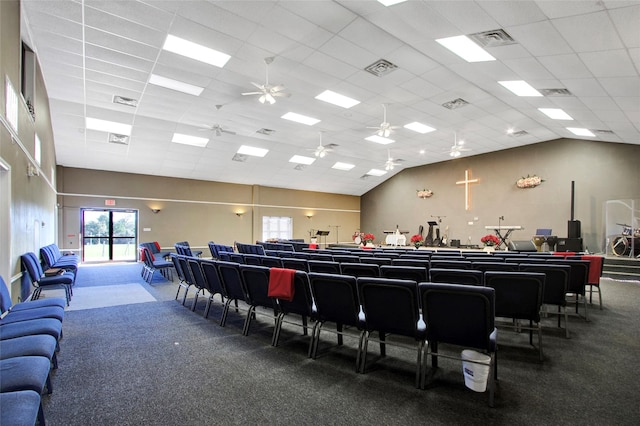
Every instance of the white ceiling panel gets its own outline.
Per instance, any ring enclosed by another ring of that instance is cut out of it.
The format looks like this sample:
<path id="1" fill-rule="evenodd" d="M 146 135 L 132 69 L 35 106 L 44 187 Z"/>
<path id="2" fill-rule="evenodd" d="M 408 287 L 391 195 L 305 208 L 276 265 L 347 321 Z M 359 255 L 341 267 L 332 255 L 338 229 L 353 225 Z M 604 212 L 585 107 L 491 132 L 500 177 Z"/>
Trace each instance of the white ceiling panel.
<path id="1" fill-rule="evenodd" d="M 540 107 L 561 107 L 576 119 L 571 123 L 614 133 L 598 133 L 593 140 L 640 144 L 640 35 L 637 29 L 640 2 L 495 1 L 491 0 L 422 2 L 410 1 L 386 8 L 376 1 L 124 1 L 22 0 L 23 33 L 38 56 L 48 91 L 58 164 L 69 166 L 360 195 L 408 167 L 450 160 L 449 152 L 455 132 L 468 141 L 469 156 L 564 137 L 575 137 L 566 130 L 567 122 L 548 119 L 536 109 Z M 470 64 L 442 47 L 435 38 L 502 29 L 514 38 L 515 44 L 487 47 L 497 61 Z M 161 49 L 168 33 L 232 55 L 223 69 Z M 85 116 L 134 124 L 128 146 L 107 143 L 107 133 L 85 130 Z M 519 98 L 498 84 L 497 80 L 524 79 L 537 88 L 568 89 L 570 94 L 531 98 Z M 261 90 L 250 83 L 266 84 L 266 57 L 275 57 L 268 68 L 270 85 L 282 84 L 289 97 L 277 97 L 274 105 L 262 105 L 256 96 L 244 96 L 240 93 Z M 200 96 L 189 95 L 146 83 L 152 72 L 206 88 Z M 288 159 L 293 155 L 313 155 L 321 130 L 324 142 L 338 145 L 330 155 L 298 170 Z M 387 105 L 387 121 L 396 126 L 393 145 L 380 145 L 365 140 L 383 120 L 383 104 Z M 317 100 L 315 96 L 327 88 L 361 101 L 349 110 Z M 170 143 L 174 131 L 210 138 L 208 146 L 201 148 Z M 270 148 L 265 158 L 250 157 L 244 162 L 231 161 L 240 144 Z M 372 168 L 382 168 L 389 155 L 406 161 L 382 177 L 361 177 Z M 289 110 L 322 120 L 312 127 L 279 118 Z M 392 63 L 384 76 L 375 76 L 363 68 L 382 58 Z M 415 120 L 437 129 L 424 135 L 400 127 Z M 137 109 L 112 103 L 114 94 L 139 100 Z M 329 168 L 338 160 L 357 165 L 347 173 Z M 218 136 L 209 128 L 217 124 L 235 133 Z M 518 137 L 506 135 L 509 128 L 528 133 Z M 458 99 L 463 99 L 470 104 L 460 107 Z M 452 110 L 442 105 L 454 101 Z"/>

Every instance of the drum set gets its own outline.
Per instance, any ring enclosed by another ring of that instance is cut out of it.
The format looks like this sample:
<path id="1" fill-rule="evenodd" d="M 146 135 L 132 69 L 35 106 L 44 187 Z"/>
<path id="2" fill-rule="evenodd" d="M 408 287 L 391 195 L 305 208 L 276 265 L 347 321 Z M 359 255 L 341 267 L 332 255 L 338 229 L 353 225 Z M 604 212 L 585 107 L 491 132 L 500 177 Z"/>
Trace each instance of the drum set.
<path id="1" fill-rule="evenodd" d="M 616 256 L 620 257 L 625 256 L 631 256 L 631 251 L 633 248 L 633 257 L 640 258 L 640 228 L 633 229 L 632 227 L 626 224 L 621 224 L 616 224 L 622 227 L 622 233 L 611 240 L 610 245 L 611 252 Z"/>

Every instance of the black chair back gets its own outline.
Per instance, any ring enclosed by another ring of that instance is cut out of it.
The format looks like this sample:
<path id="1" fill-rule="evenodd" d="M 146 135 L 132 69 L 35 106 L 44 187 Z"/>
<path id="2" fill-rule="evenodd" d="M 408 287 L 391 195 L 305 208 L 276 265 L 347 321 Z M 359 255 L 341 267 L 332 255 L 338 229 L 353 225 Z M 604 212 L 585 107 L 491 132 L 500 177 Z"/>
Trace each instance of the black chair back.
<path id="1" fill-rule="evenodd" d="M 427 268 L 423 267 L 406 266 L 390 265 L 381 265 L 380 268 L 380 272 L 382 277 L 392 279 L 399 279 L 412 280 L 417 282 L 421 282 L 428 281 L 428 275 Z"/>
<path id="2" fill-rule="evenodd" d="M 361 263 L 341 263 L 340 266 L 341 270 L 341 274 L 346 275 L 357 277 L 380 277 L 380 269 L 379 265 L 371 263 L 364 263 L 369 259 L 362 259 Z"/>
<path id="3" fill-rule="evenodd" d="M 436 268 L 435 268 L 429 269 L 430 281 L 436 283 L 444 283 L 457 284 L 481 286 L 484 285 L 484 275 L 482 271 L 467 269 Z"/>

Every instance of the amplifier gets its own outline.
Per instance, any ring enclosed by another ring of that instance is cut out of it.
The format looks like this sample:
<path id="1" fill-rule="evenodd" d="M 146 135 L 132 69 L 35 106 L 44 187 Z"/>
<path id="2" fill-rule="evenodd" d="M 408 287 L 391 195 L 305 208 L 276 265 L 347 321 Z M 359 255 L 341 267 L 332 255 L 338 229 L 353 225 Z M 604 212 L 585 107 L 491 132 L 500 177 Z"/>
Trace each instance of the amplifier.
<path id="1" fill-rule="evenodd" d="M 535 245 L 532 240 L 516 241 L 513 240 L 509 242 L 509 250 L 513 251 L 526 252 L 535 252 L 537 251 L 537 247 Z"/>
<path id="2" fill-rule="evenodd" d="M 582 251 L 583 243 L 582 238 L 558 238 L 556 247 L 556 251 L 561 252 L 567 252 L 565 251 L 574 252 L 578 252 Z"/>

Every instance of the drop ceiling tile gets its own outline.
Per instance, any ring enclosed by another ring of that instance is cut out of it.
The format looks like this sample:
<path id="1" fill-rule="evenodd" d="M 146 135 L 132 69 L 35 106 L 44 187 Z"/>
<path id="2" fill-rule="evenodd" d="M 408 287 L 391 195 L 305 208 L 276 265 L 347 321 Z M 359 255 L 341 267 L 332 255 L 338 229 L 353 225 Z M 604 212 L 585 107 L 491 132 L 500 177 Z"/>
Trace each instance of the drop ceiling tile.
<path id="1" fill-rule="evenodd" d="M 616 32 L 608 14 L 604 12 L 590 14 L 558 19 L 553 22 L 554 27 L 561 33 L 563 37 L 576 52 L 596 52 L 611 49 L 622 49 L 624 46 Z"/>
<path id="2" fill-rule="evenodd" d="M 492 16 L 497 22 L 501 28 L 546 20 L 546 16 L 536 2 L 523 1 L 519 3 L 517 7 L 512 7 L 509 3 L 513 0 L 501 0 L 497 1 L 489 1 L 479 2 L 479 6 Z"/>
<path id="3" fill-rule="evenodd" d="M 603 52 L 592 52 L 580 53 L 579 56 L 595 77 L 638 77 L 638 72 L 630 58 L 626 49 L 620 49 L 618 50 L 610 50 Z"/>
<path id="4" fill-rule="evenodd" d="M 578 55 L 573 53 L 571 54 L 544 56 L 537 57 L 538 59 L 555 77 L 560 79 L 569 78 L 591 78 L 593 75 Z"/>
<path id="5" fill-rule="evenodd" d="M 145 72 L 151 72 L 153 65 L 153 61 L 129 55 L 122 52 L 111 50 L 104 47 L 90 44 L 85 45 L 85 53 L 86 57 L 106 62 L 111 62 L 121 66 L 136 69 Z"/>
<path id="6" fill-rule="evenodd" d="M 359 17 L 338 33 L 342 37 L 378 56 L 383 57 L 401 47 L 401 41 L 374 25 L 360 18 Z"/>
<path id="7" fill-rule="evenodd" d="M 358 16 L 353 12 L 339 4 L 334 2 L 326 2 L 319 8 L 312 2 L 293 1 L 291 2 L 283 2 L 279 5 L 293 13 L 332 33 L 337 33 L 345 27 Z"/>
<path id="8" fill-rule="evenodd" d="M 494 19 L 476 2 L 464 1 L 450 1 L 448 2 L 442 1 L 440 2 L 433 2 L 429 4 L 430 7 L 454 25 L 460 30 L 460 34 L 468 34 L 500 28 L 499 23 Z"/>
<path id="9" fill-rule="evenodd" d="M 634 6 L 610 10 L 608 13 L 615 25 L 616 31 L 620 36 L 623 42 L 627 48 L 640 48 L 640 31 L 638 31 L 638 22 L 640 22 L 640 5 L 634 2 Z"/>
<path id="10" fill-rule="evenodd" d="M 129 20 L 129 15 L 121 16 L 117 16 L 89 7 L 85 7 L 84 19 L 85 25 L 93 29 L 116 35 L 120 38 L 133 41 L 151 46 L 160 47 L 164 41 L 165 36 L 164 31 L 154 29 L 154 28 L 136 23 Z"/>
<path id="11" fill-rule="evenodd" d="M 506 31 L 534 56 L 541 56 L 567 54 L 573 52 L 571 48 L 551 22 L 547 21 L 542 21 L 533 23 L 510 27 L 505 29 Z"/>
<path id="12" fill-rule="evenodd" d="M 527 81 L 545 79 L 551 79 L 555 77 L 535 58 L 529 57 L 530 58 L 525 58 L 510 60 L 504 60 L 504 64 L 508 66 L 520 79 Z"/>

